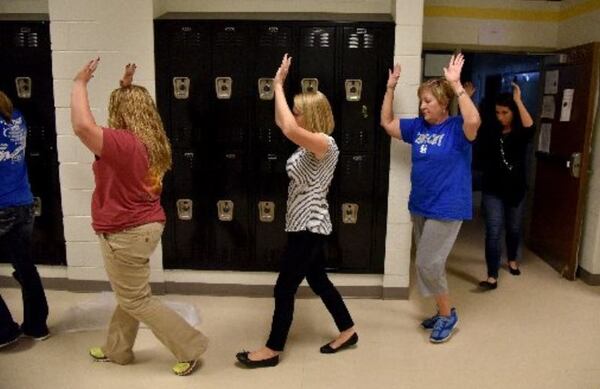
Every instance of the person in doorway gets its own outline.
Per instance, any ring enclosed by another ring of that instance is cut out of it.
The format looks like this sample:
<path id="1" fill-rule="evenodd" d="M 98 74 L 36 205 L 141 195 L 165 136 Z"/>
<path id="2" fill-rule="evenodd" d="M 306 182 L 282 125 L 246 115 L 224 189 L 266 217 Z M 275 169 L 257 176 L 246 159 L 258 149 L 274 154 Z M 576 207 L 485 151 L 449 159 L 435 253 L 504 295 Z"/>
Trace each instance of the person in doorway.
<path id="1" fill-rule="evenodd" d="M 75 76 L 71 96 L 71 121 L 75 133 L 86 147 L 96 155 L 93 167 L 96 184 L 92 199 L 92 226 L 98 236 L 108 276 L 118 304 L 111 319 L 105 346 L 90 348 L 90 354 L 96 361 L 109 361 L 121 364 L 128 364 L 135 358 L 132 350 L 140 322 L 146 324 L 154 334 L 176 357 L 178 361 L 171 370 L 178 375 L 188 375 L 195 369 L 198 359 L 207 348 L 207 338 L 152 295 L 149 284 L 150 270 L 149 258 L 160 240 L 166 217 L 160 203 L 163 176 L 171 166 L 171 149 L 156 107 L 149 93 L 144 87 L 132 84 L 136 64 L 128 64 L 119 87 L 110 95 L 108 127 L 104 128 L 97 125 L 89 107 L 87 85 L 99 64 L 99 58 L 88 62 Z"/>
<path id="2" fill-rule="evenodd" d="M 29 182 L 25 155 L 27 132 L 26 122 L 22 114 L 14 108 L 12 102 L 6 94 L 0 91 L 0 258 L 10 261 L 14 269 L 13 275 L 21 286 L 23 306 L 23 322 L 20 326 L 14 320 L 2 297 L 0 295 L 0 348 L 15 342 L 23 335 L 39 340 L 46 340 L 50 335 L 46 322 L 49 313 L 46 296 L 40 277 L 32 257 L 31 248 L 34 219 L 33 199 Z"/>
<path id="3" fill-rule="evenodd" d="M 394 92 L 400 76 L 400 64 L 390 71 L 381 112 L 381 125 L 389 135 L 412 145 L 411 193 L 408 206 L 412 217 L 416 251 L 417 284 L 424 297 L 433 296 L 437 305 L 438 313 L 420 323 L 424 329 L 431 330 L 430 341 L 436 343 L 447 341 L 457 328 L 458 318 L 456 309 L 451 306 L 445 268 L 447 258 L 454 244 L 463 220 L 472 219 L 471 168 L 471 143 L 476 137 L 481 120 L 477 109 L 461 84 L 460 77 L 464 61 L 464 56 L 460 53 L 451 57 L 448 67 L 444 68 L 444 78 L 426 81 L 417 89 L 422 117 L 398 120 L 393 113 Z M 461 116 L 450 116 L 448 107 L 455 95 L 458 100 Z"/>
<path id="4" fill-rule="evenodd" d="M 501 93 L 496 99 L 495 104 L 496 122 L 486 131 L 486 135 L 482 140 L 483 169 L 482 186 L 482 202 L 486 228 L 485 251 L 487 270 L 487 279 L 479 283 L 480 288 L 485 291 L 497 289 L 498 284 L 498 272 L 502 250 L 501 238 L 504 229 L 509 273 L 515 276 L 521 275 L 517 259 L 522 231 L 522 223 L 526 189 L 526 161 L 527 147 L 534 134 L 533 120 L 522 100 L 521 91 L 518 85 L 513 83 L 513 93 Z"/>
<path id="5" fill-rule="evenodd" d="M 327 195 L 338 159 L 339 151 L 333 137 L 334 121 L 330 105 L 326 97 L 320 91 L 295 95 L 293 111 L 288 108 L 284 91 L 284 83 L 288 74 L 292 58 L 285 54 L 274 79 L 275 107 L 275 121 L 286 137 L 299 146 L 287 161 L 286 169 L 290 180 L 288 195 L 286 219 L 287 244 L 281 259 L 280 270 L 274 290 L 275 304 L 270 335 L 265 346 L 253 352 L 243 351 L 236 355 L 239 362 L 248 367 L 265 367 L 278 365 L 280 354 L 284 348 L 293 317 L 295 294 L 304 277 L 312 289 L 321 299 L 332 316 L 339 331 L 338 337 L 320 348 L 320 352 L 328 354 L 335 353 L 357 343 L 358 337 L 353 321 L 340 294 L 328 278 L 325 269 L 325 253 L 327 237 L 332 231 Z"/>

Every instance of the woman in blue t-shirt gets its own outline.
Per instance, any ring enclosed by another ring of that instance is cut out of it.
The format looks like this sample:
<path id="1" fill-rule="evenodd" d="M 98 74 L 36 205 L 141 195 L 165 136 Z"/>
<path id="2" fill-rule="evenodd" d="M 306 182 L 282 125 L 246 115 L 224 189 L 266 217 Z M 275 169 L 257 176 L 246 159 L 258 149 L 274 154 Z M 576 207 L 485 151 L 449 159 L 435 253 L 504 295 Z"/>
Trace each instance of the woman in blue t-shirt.
<path id="1" fill-rule="evenodd" d="M 458 321 L 456 310 L 451 307 L 445 269 L 447 257 L 453 246 L 463 220 L 472 219 L 471 169 L 471 143 L 476 137 L 481 121 L 477 109 L 460 82 L 460 75 L 465 60 L 461 53 L 451 57 L 448 67 L 444 68 L 444 78 L 430 80 L 422 84 L 418 89 L 421 117 L 397 120 L 393 113 L 394 91 L 400 76 L 400 66 L 396 65 L 390 72 L 381 112 L 381 124 L 389 135 L 412 145 L 411 193 L 408 206 L 412 217 L 416 247 L 417 284 L 424 297 L 434 296 L 438 310 L 434 316 L 423 321 L 420 326 L 431 331 L 430 342 L 437 343 L 448 340 L 456 328 Z M 462 116 L 450 116 L 448 106 L 456 95 Z"/>
<path id="2" fill-rule="evenodd" d="M 0 258 L 10 260 L 14 270 L 13 274 L 21 286 L 23 298 L 23 321 L 21 325 L 15 322 L 2 297 L 0 295 L 0 348 L 17 341 L 22 334 L 40 341 L 51 336 L 47 326 L 48 308 L 47 301 L 42 283 L 31 254 L 31 246 L 34 220 L 33 199 L 28 178 L 25 154 L 27 134 L 27 128 L 24 117 L 13 105 L 7 95 L 0 91 Z"/>

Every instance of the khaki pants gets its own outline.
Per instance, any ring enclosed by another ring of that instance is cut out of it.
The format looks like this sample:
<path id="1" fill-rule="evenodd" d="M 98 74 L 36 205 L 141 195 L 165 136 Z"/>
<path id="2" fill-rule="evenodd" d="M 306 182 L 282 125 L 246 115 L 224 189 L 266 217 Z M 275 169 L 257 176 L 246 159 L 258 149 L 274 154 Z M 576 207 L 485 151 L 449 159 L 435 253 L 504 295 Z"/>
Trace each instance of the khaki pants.
<path id="1" fill-rule="evenodd" d="M 151 223 L 116 233 L 98 235 L 107 273 L 118 304 L 112 317 L 106 343 L 102 348 L 105 355 L 112 361 L 119 364 L 129 364 L 134 358 L 132 349 L 140 322 L 146 324 L 154 334 L 175 356 L 178 362 L 196 360 L 206 350 L 208 340 L 202 333 L 191 326 L 176 313 L 161 303 L 157 298 L 152 296 L 149 284 L 150 271 L 149 258 L 159 242 L 164 226 L 160 223 Z"/>

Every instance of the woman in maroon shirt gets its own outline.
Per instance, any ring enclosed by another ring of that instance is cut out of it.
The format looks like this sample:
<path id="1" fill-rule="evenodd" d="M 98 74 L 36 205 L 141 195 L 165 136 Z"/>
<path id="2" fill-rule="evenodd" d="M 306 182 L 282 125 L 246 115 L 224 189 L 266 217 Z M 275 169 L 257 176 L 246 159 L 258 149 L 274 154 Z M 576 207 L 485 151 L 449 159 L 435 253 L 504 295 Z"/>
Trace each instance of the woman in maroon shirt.
<path id="1" fill-rule="evenodd" d="M 99 58 L 89 62 L 75 77 L 71 97 L 71 118 L 74 131 L 86 147 L 96 155 L 93 167 L 96 184 L 92 199 L 92 226 L 98 235 L 107 273 L 118 303 L 110 323 L 107 340 L 104 346 L 90 348 L 90 355 L 96 360 L 126 364 L 132 361 L 134 357 L 132 349 L 140 322 L 146 324 L 160 341 L 176 356 L 177 362 L 171 370 L 178 375 L 187 375 L 193 371 L 201 354 L 206 350 L 207 338 L 152 295 L 149 284 L 150 271 L 149 258 L 159 242 L 166 218 L 160 203 L 163 176 L 171 166 L 171 148 L 155 105 L 148 91 L 143 87 L 132 84 L 135 65 L 127 65 L 120 87 L 111 93 L 109 105 L 108 129 L 97 125 L 90 110 L 87 93 L 87 85 L 98 65 Z"/>

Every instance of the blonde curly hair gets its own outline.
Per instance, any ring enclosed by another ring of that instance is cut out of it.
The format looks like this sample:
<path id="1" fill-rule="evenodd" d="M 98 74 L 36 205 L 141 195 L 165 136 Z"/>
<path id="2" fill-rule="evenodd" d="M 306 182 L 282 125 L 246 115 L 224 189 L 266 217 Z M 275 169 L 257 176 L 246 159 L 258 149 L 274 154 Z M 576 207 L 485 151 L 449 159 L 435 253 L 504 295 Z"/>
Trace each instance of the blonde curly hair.
<path id="1" fill-rule="evenodd" d="M 329 135 L 333 132 L 335 124 L 330 104 L 326 96 L 322 93 L 318 91 L 316 92 L 301 93 L 294 96 L 294 109 L 304 116 L 304 121 L 306 129 L 314 133 L 324 133 Z"/>
<path id="2" fill-rule="evenodd" d="M 108 108 L 108 127 L 130 131 L 144 144 L 147 150 L 149 162 L 149 179 L 153 190 L 160 191 L 164 175 L 172 166 L 172 159 L 171 146 L 164 129 L 163 124 L 155 104 L 147 89 L 137 84 L 116 89 L 111 93 Z"/>

